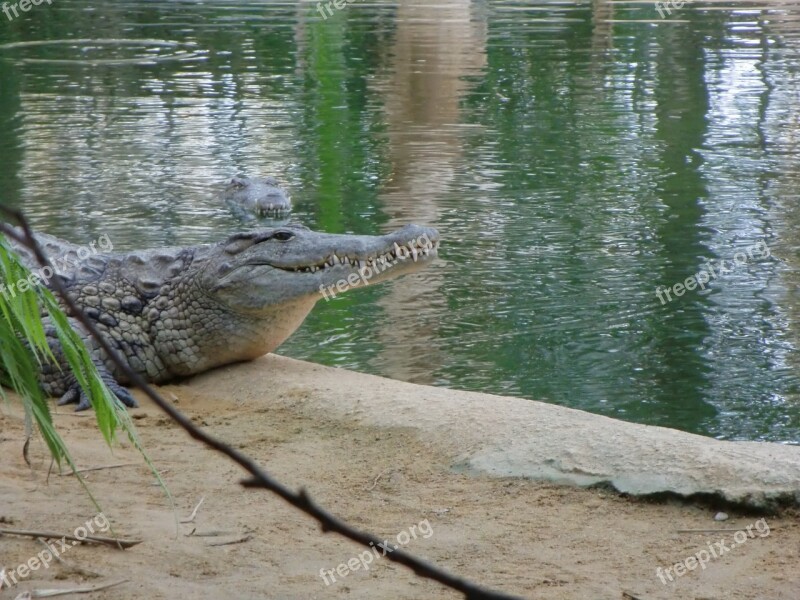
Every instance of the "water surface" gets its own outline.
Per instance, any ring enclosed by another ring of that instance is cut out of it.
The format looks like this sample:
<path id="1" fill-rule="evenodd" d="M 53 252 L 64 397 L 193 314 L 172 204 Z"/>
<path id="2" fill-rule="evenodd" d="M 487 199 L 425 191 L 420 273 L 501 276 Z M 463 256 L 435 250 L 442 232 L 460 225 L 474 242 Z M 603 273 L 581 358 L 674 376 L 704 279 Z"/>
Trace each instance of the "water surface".
<path id="1" fill-rule="evenodd" d="M 215 241 L 244 225 L 214 199 L 220 185 L 237 173 L 276 175 L 292 189 L 296 220 L 329 232 L 381 233 L 410 222 L 438 226 L 445 240 L 439 263 L 418 274 L 321 303 L 280 353 L 414 382 L 539 399 L 643 423 L 664 425 L 722 438 L 800 442 L 798 267 L 800 163 L 800 10 L 791 2 L 689 3 L 662 21 L 652 3 L 590 2 L 356 2 L 324 20 L 313 3 L 234 1 L 120 1 L 111 3 L 65 0 L 37 6 L 10 22 L 0 13 L 0 200 L 24 208 L 38 228 L 80 243 L 107 233 L 118 249 Z M 705 287 L 662 303 L 654 293 L 759 243 L 770 255 L 754 255 Z"/>

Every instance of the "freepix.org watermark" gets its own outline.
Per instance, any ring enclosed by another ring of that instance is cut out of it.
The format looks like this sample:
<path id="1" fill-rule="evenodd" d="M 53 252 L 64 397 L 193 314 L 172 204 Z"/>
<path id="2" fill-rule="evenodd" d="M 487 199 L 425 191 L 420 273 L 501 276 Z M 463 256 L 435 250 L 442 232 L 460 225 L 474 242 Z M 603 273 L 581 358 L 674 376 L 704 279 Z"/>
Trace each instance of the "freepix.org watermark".
<path id="1" fill-rule="evenodd" d="M 395 244 L 396 259 L 392 261 L 388 260 L 384 257 L 376 259 L 370 264 L 362 264 L 356 273 L 352 273 L 346 278 L 342 278 L 335 284 L 327 286 L 320 284 L 319 291 L 327 301 L 336 296 L 336 292 L 341 293 L 361 283 L 368 285 L 371 278 L 389 269 L 404 260 L 411 258 L 416 262 L 420 254 L 425 254 L 435 247 L 426 233 L 411 241 L 404 245 Z"/>
<path id="2" fill-rule="evenodd" d="M 672 14 L 672 9 L 680 10 L 687 4 L 691 4 L 691 0 L 668 0 L 666 1 L 658 1 L 654 2 L 655 7 L 662 19 L 663 19 Z"/>
<path id="3" fill-rule="evenodd" d="M 113 245 L 108 235 L 104 234 L 87 246 L 78 247 L 73 258 L 71 252 L 69 256 L 51 257 L 52 267 L 47 266 L 32 272 L 27 278 L 20 279 L 9 284 L 0 283 L 0 293 L 6 297 L 15 298 L 17 293 L 24 293 L 42 284 L 46 286 L 51 278 L 55 275 L 63 275 L 64 271 L 76 266 L 76 262 L 72 258 L 82 261 L 100 252 L 109 252 L 113 250 Z"/>
<path id="4" fill-rule="evenodd" d="M 28 12 L 34 6 L 39 6 L 45 2 L 49 5 L 52 5 L 52 0 L 19 0 L 19 2 L 11 3 L 5 1 L 2 5 L 2 10 L 10 22 L 14 20 L 12 19 L 19 17 L 19 11 Z"/>
<path id="5" fill-rule="evenodd" d="M 729 545 L 725 539 L 708 544 L 708 550 L 704 549 L 665 569 L 659 566 L 656 570 L 656 575 L 664 585 L 684 575 L 690 571 L 694 571 L 699 566 L 701 570 L 705 570 L 709 562 L 722 556 L 756 536 L 752 530 L 756 530 L 761 538 L 766 537 L 770 534 L 770 529 L 765 519 L 761 518 L 742 530 L 736 531 L 733 536 L 733 543 Z"/>
<path id="6" fill-rule="evenodd" d="M 341 563 L 334 569 L 320 569 L 320 575 L 327 586 L 337 581 L 336 575 L 342 578 L 346 577 L 350 572 L 362 569 L 368 571 L 374 559 L 382 557 L 407 544 L 413 539 L 417 539 L 417 532 L 424 539 L 430 538 L 433 534 L 432 527 L 427 518 L 416 525 L 410 526 L 408 530 L 400 532 L 396 537 L 396 544 L 391 544 L 387 539 L 375 546 L 371 541 L 372 550 L 366 550 L 351 558 L 345 563 Z"/>
<path id="7" fill-rule="evenodd" d="M 76 528 L 72 535 L 77 539 L 68 541 L 65 536 L 55 542 L 43 542 L 48 547 L 10 571 L 0 570 L 0 590 L 13 587 L 42 567 L 47 569 L 52 561 L 63 554 L 70 548 L 77 545 L 91 534 L 98 532 L 107 532 L 110 528 L 110 524 L 106 516 L 102 513 L 98 513 L 95 517 L 86 521 L 83 525 Z"/>
<path id="8" fill-rule="evenodd" d="M 703 269 L 683 282 L 675 283 L 672 287 L 660 286 L 656 288 L 655 293 L 663 305 L 672 300 L 671 292 L 677 297 L 681 296 L 687 291 L 692 291 L 698 288 L 705 290 L 705 286 L 713 279 L 729 274 L 737 268 L 756 258 L 763 259 L 771 255 L 770 249 L 763 240 L 755 244 L 735 253 L 732 261 L 726 260 L 719 260 L 715 269 L 714 261 L 710 261 L 705 264 Z"/>
<path id="9" fill-rule="evenodd" d="M 353 3 L 358 0 L 330 0 L 326 2 L 318 2 L 316 8 L 323 20 L 326 20 L 334 15 L 334 8 L 337 10 L 341 10 L 348 4 Z"/>

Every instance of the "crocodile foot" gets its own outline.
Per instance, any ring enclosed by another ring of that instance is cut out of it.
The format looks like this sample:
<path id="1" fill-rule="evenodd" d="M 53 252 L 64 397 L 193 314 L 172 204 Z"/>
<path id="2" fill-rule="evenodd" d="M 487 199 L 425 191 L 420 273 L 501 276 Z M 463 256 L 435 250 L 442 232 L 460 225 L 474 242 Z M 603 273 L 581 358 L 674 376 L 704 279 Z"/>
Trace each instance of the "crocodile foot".
<path id="1" fill-rule="evenodd" d="M 60 406 L 72 403 L 78 403 L 75 411 L 82 411 L 91 408 L 88 395 L 84 391 L 75 381 L 56 403 Z M 130 408 L 138 407 L 138 403 L 126 388 L 122 387 L 110 374 L 100 372 L 101 378 L 109 389 L 121 403 Z"/>

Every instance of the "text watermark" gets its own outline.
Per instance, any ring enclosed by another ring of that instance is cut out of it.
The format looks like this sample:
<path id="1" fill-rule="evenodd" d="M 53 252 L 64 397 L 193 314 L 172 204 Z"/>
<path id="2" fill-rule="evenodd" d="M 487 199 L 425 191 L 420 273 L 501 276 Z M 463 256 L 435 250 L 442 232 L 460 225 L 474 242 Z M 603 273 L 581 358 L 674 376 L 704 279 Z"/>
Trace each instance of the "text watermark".
<path id="1" fill-rule="evenodd" d="M 357 273 L 352 273 L 333 284 L 326 287 L 323 283 L 319 285 L 319 290 L 326 301 L 330 301 L 332 297 L 336 297 L 336 292 L 341 293 L 361 283 L 368 285 L 371 278 L 391 268 L 403 260 L 411 258 L 416 262 L 420 254 L 425 254 L 435 246 L 426 233 L 411 241 L 404 245 L 395 244 L 396 259 L 392 261 L 382 258 L 376 258 L 371 265 L 364 264 L 360 266 Z"/>
<path id="2" fill-rule="evenodd" d="M 78 264 L 68 256 L 49 257 L 53 267 L 47 266 L 31 272 L 29 276 L 9 284 L 0 283 L 0 294 L 15 298 L 17 293 L 24 293 L 42 284 L 46 286 L 51 278 L 55 275 L 63 275 L 64 271 L 74 267 Z M 113 245 L 108 235 L 104 234 L 87 246 L 79 246 L 75 252 L 78 261 L 82 261 L 99 252 L 109 252 L 113 250 Z"/>
<path id="3" fill-rule="evenodd" d="M 2 5 L 2 10 L 10 22 L 14 20 L 12 19 L 19 17 L 19 11 L 26 12 L 30 11 L 33 6 L 38 6 L 45 2 L 49 5 L 52 5 L 52 0 L 19 0 L 19 2 L 11 3 L 5 1 Z"/>
<path id="4" fill-rule="evenodd" d="M 692 0 L 667 0 L 665 1 L 658 1 L 654 2 L 655 7 L 658 12 L 661 19 L 663 19 L 672 14 L 672 9 L 680 10 L 687 4 L 691 3 Z"/>
<path id="5" fill-rule="evenodd" d="M 700 566 L 701 570 L 705 570 L 710 560 L 718 558 L 756 536 L 752 529 L 756 530 L 761 538 L 766 537 L 770 534 L 769 526 L 763 517 L 742 530 L 736 531 L 733 536 L 733 543 L 729 546 L 724 538 L 717 542 L 708 543 L 708 550 L 704 549 L 700 550 L 693 555 L 665 569 L 658 567 L 655 572 L 663 585 L 667 585 L 667 581 L 672 582 L 676 580 L 672 576 L 680 577 Z"/>
<path id="6" fill-rule="evenodd" d="M 353 3 L 358 0 L 329 0 L 326 2 L 318 2 L 316 8 L 323 20 L 326 20 L 334 15 L 334 8 L 337 10 L 341 10 L 348 4 Z"/>
<path id="7" fill-rule="evenodd" d="M 415 525 L 410 526 L 408 530 L 400 532 L 396 537 L 396 544 L 390 544 L 389 540 L 385 540 L 376 546 L 371 542 L 372 550 L 365 550 L 356 557 L 352 557 L 345 563 L 341 563 L 334 569 L 320 569 L 320 575 L 327 586 L 336 581 L 336 573 L 343 579 L 352 571 L 356 571 L 363 567 L 364 571 L 368 571 L 373 560 L 387 555 L 400 547 L 406 545 L 413 539 L 417 539 L 417 530 L 425 540 L 433 535 L 433 530 L 428 520 L 426 519 Z"/>
<path id="8" fill-rule="evenodd" d="M 36 571 L 41 567 L 48 568 L 53 560 L 63 554 L 70 548 L 75 546 L 97 531 L 106 533 L 110 528 L 110 524 L 106 516 L 102 513 L 98 513 L 95 517 L 87 521 L 81 526 L 77 527 L 73 533 L 75 540 L 67 540 L 65 536 L 54 543 L 44 542 L 47 548 L 20 565 L 8 572 L 0 568 L 0 589 L 13 587 Z"/>
<path id="9" fill-rule="evenodd" d="M 714 269 L 714 261 L 709 261 L 705 264 L 703 269 L 683 282 L 675 283 L 672 287 L 660 286 L 656 288 L 655 293 L 663 306 L 668 301 L 672 302 L 671 291 L 677 297 L 681 296 L 687 291 L 692 291 L 699 287 L 703 290 L 712 279 L 716 280 L 718 276 L 730 274 L 736 268 L 745 265 L 750 260 L 756 259 L 755 252 L 759 253 L 758 259 L 768 258 L 771 254 L 770 249 L 763 240 L 755 244 L 735 253 L 732 261 L 720 260 Z M 725 266 L 730 263 L 730 267 Z"/>

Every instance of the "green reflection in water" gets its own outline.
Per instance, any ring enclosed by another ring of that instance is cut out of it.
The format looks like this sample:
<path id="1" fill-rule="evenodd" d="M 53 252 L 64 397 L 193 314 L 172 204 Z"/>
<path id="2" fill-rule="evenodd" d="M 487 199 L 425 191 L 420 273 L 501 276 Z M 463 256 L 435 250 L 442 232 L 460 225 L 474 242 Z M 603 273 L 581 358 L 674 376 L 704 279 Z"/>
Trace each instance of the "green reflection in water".
<path id="1" fill-rule="evenodd" d="M 640 422 L 665 425 L 719 437 L 800 441 L 797 364 L 797 163 L 799 16 L 790 4 L 762 20 L 752 11 L 684 9 L 681 23 L 662 24 L 651 5 L 483 3 L 456 0 L 387 6 L 351 4 L 328 20 L 319 19 L 314 4 L 120 2 L 101 4 L 79 1 L 41 6 L 0 29 L 0 58 L 0 191 L 2 201 L 24 207 L 39 228 L 80 241 L 108 233 L 118 249 L 216 240 L 243 225 L 216 201 L 215 189 L 235 172 L 278 176 L 291 187 L 298 221 L 326 231 L 376 233 L 413 221 L 439 226 L 445 238 L 442 261 L 426 272 L 321 303 L 281 353 L 412 381 L 541 399 Z M 709 286 L 662 305 L 654 289 L 684 281 L 710 260 L 730 259 L 739 248 L 766 241 L 774 256 L 748 264 Z M 48 39 L 59 44 L 18 45 Z M 79 41 L 118 39 L 118 44 Z"/>

